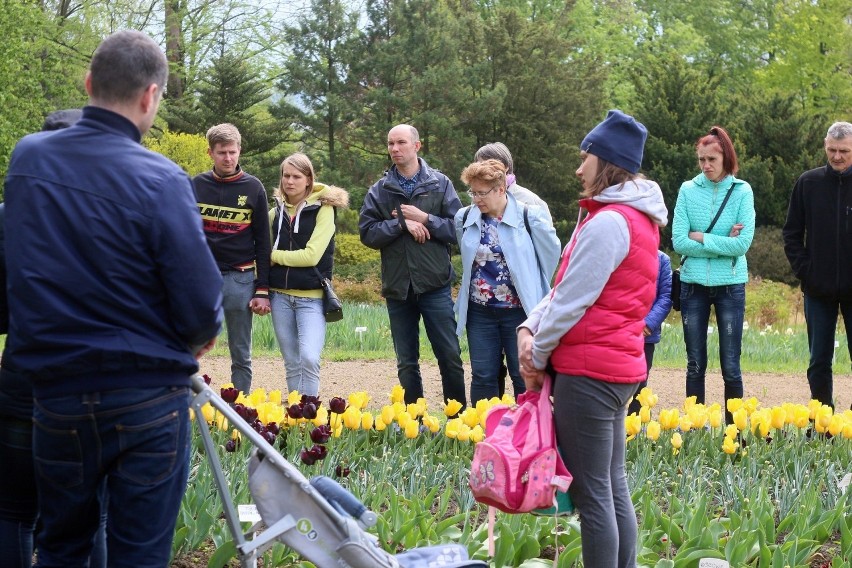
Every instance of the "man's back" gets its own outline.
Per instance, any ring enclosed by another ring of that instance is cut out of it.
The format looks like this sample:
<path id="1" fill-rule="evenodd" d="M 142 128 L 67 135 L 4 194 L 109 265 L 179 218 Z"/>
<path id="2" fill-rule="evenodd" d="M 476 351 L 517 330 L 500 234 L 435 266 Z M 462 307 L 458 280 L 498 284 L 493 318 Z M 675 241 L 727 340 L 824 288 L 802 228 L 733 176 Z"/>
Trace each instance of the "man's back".
<path id="1" fill-rule="evenodd" d="M 58 378 L 96 372 L 102 375 L 151 371 L 187 378 L 198 366 L 187 346 L 203 343 L 215 336 L 219 326 L 219 273 L 206 250 L 188 176 L 172 162 L 141 147 L 137 128 L 119 114 L 89 106 L 78 125 L 58 132 L 35 134 L 21 141 L 13 154 L 6 185 L 7 240 L 10 305 L 14 306 L 7 354 L 10 366 L 36 378 L 36 391 L 65 392 L 75 389 L 73 382 Z M 101 383 L 89 376 L 90 388 L 120 388 L 114 377 L 103 377 Z"/>

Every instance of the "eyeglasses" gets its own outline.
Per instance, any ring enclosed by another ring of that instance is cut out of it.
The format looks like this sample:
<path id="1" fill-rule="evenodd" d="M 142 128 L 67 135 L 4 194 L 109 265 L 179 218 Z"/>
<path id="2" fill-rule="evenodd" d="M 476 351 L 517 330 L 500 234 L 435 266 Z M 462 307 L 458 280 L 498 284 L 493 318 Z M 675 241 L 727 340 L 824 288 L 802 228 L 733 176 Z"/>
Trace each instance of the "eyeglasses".
<path id="1" fill-rule="evenodd" d="M 472 199 L 478 198 L 483 199 L 495 190 L 498 187 L 492 187 L 491 189 L 485 192 L 479 192 L 467 191 L 468 196 Z"/>

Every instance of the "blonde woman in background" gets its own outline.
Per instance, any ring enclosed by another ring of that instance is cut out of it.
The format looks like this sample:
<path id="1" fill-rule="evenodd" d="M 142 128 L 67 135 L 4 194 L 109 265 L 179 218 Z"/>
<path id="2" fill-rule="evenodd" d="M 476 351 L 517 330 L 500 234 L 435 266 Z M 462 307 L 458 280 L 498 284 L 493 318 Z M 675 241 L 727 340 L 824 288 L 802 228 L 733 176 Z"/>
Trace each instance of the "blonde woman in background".
<path id="1" fill-rule="evenodd" d="M 305 154 L 296 153 L 285 158 L 281 165 L 281 179 L 274 195 L 277 204 L 269 213 L 272 242 L 270 285 L 273 326 L 285 365 L 287 389 L 311 396 L 318 396 L 320 357 L 325 340 L 326 323 L 323 308 L 321 278 L 332 278 L 335 224 L 335 207 L 348 207 L 348 193 L 340 188 L 316 182 L 312 163 Z"/>

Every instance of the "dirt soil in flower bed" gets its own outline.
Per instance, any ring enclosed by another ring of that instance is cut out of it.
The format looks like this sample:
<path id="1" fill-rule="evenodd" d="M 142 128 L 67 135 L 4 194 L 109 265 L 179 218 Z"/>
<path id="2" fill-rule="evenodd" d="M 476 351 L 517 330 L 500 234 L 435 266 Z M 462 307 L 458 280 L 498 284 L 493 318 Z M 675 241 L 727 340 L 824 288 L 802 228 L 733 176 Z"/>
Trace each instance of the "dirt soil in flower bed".
<path id="1" fill-rule="evenodd" d="M 324 401 L 334 396 L 344 396 L 357 391 L 366 391 L 371 397 L 370 407 L 376 409 L 389 402 L 389 394 L 394 385 L 398 384 L 395 361 L 379 360 L 371 361 L 322 362 L 319 394 Z M 745 397 L 756 397 L 764 408 L 786 402 L 805 403 L 811 398 L 805 374 L 748 373 L 743 376 Z M 681 369 L 653 368 L 651 374 L 649 385 L 659 397 L 658 408 L 673 408 L 682 406 L 685 395 L 685 371 Z M 253 388 L 261 387 L 268 391 L 278 389 L 287 392 L 283 362 L 280 358 L 265 357 L 253 360 Z M 422 363 L 421 368 L 428 407 L 433 414 L 440 414 L 443 409 L 439 369 L 436 364 Z M 201 360 L 201 372 L 209 375 L 213 380 L 213 386 L 220 386 L 230 381 L 230 360 L 226 357 L 206 357 Z M 834 378 L 834 390 L 839 409 L 848 409 L 852 403 L 852 375 L 839 375 Z M 719 371 L 708 373 L 706 384 L 706 403 L 723 403 L 723 381 Z M 467 392 L 469 393 L 470 367 L 466 364 Z"/>
<path id="2" fill-rule="evenodd" d="M 344 396 L 357 391 L 366 391 L 371 397 L 370 408 L 377 409 L 389 402 L 389 394 L 397 381 L 395 360 L 322 362 L 320 397 L 326 401 L 334 396 Z M 760 373 L 749 373 L 744 376 L 745 397 L 755 396 L 765 408 L 786 402 L 805 403 L 810 399 L 807 378 L 803 375 Z M 650 385 L 659 397 L 658 409 L 681 407 L 685 396 L 685 371 L 680 369 L 654 368 L 651 374 Z M 263 388 L 268 391 L 278 389 L 286 392 L 285 372 L 280 358 L 264 357 L 253 360 L 253 388 Z M 433 414 L 440 414 L 443 409 L 439 370 L 436 364 L 423 363 L 421 367 L 428 407 Z M 204 357 L 201 362 L 201 372 L 210 376 L 214 387 L 220 387 L 230 380 L 230 360 L 226 357 Z M 205 547 L 175 560 L 169 568 L 206 568 L 214 547 L 209 541 Z M 849 408 L 852 403 L 852 375 L 835 376 L 834 390 L 839 409 Z M 723 383 L 720 372 L 708 373 L 706 385 L 706 400 L 708 404 L 715 402 L 723 403 Z M 811 568 L 827 567 L 826 559 L 831 557 L 830 545 L 826 545 L 812 558 Z M 233 560 L 228 564 L 228 568 L 239 568 L 239 561 Z M 466 375 L 469 391 L 470 369 L 466 364 Z"/>

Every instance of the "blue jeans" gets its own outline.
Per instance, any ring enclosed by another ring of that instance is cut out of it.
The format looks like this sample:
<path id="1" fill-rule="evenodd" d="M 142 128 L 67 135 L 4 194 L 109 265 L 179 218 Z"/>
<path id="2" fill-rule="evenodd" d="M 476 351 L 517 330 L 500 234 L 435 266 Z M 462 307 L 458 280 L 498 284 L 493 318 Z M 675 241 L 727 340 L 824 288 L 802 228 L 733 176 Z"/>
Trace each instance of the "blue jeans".
<path id="1" fill-rule="evenodd" d="M 558 444 L 567 468 L 574 478 L 568 492 L 578 510 L 580 519 L 583 565 L 587 568 L 632 568 L 636 566 L 636 550 L 638 534 L 637 521 L 628 486 L 625 468 L 625 423 L 626 405 L 636 391 L 636 384 L 607 383 L 586 377 L 557 374 L 554 383 L 554 413 Z"/>
<path id="2" fill-rule="evenodd" d="M 406 300 L 386 299 L 392 337 L 397 360 L 399 382 L 405 390 L 405 403 L 409 404 L 424 396 L 419 363 L 419 323 L 422 316 L 427 335 L 439 366 L 445 402 L 451 398 L 466 405 L 464 375 L 453 309 L 453 303 L 449 285 L 441 288 L 417 295 L 410 289 Z"/>
<path id="3" fill-rule="evenodd" d="M 33 538 L 38 512 L 38 498 L 33 463 L 32 444 L 33 430 L 32 421 L 8 416 L 0 416 L 0 487 L 11 488 L 0 493 L 0 568 L 30 568 L 32 564 Z M 106 568 L 105 511 L 98 531 L 89 564 L 90 568 Z"/>
<path id="4" fill-rule="evenodd" d="M 516 329 L 526 318 L 526 312 L 521 308 L 491 308 L 469 301 L 467 312 L 467 321 L 466 325 L 472 374 L 470 402 L 473 406 L 480 400 L 499 396 L 498 377 L 505 353 L 507 370 L 512 381 L 515 397 L 525 391 L 525 384 L 520 375 L 517 342 Z"/>
<path id="5" fill-rule="evenodd" d="M 251 391 L 252 367 L 251 363 L 253 314 L 249 306 L 255 292 L 254 281 L 254 271 L 228 271 L 223 274 L 223 308 L 228 337 L 228 344 L 231 360 L 231 381 L 235 387 L 247 394 Z"/>
<path id="6" fill-rule="evenodd" d="M 852 352 L 852 301 L 836 301 L 813 297 L 804 294 L 804 309 L 808 336 L 809 354 L 809 364 L 807 372 L 807 376 L 811 392 L 811 398 L 817 400 L 834 408 L 832 364 L 835 350 L 834 346 L 838 315 L 838 310 L 842 313 L 845 326 L 847 341 L 847 348 Z"/>
<path id="7" fill-rule="evenodd" d="M 38 567 L 66 567 L 87 566 L 104 507 L 108 508 L 107 546 L 109 567 L 164 567 L 169 560 L 176 518 L 186 485 L 189 462 L 190 423 L 188 410 L 190 397 L 187 387 L 127 389 L 36 399 L 33 420 L 33 449 L 42 528 L 37 536 Z"/>
<path id="8" fill-rule="evenodd" d="M 687 354 L 686 397 L 696 396 L 698 403 L 705 403 L 705 379 L 707 364 L 707 338 L 710 310 L 714 306 L 719 342 L 721 372 L 724 382 L 724 400 L 743 397 L 743 386 L 740 363 L 745 303 L 745 284 L 740 284 L 710 287 L 689 283 L 682 283 L 681 290 L 682 317 L 684 338 Z M 726 418 L 730 424 L 730 415 L 726 411 Z"/>
<path id="9" fill-rule="evenodd" d="M 273 292 L 271 296 L 272 320 L 275 333 L 285 365 L 287 387 L 289 391 L 297 391 L 302 394 L 317 396 L 319 391 L 320 356 L 325 342 L 326 324 L 323 308 L 322 298 L 309 298 L 294 296 L 283 293 Z"/>

